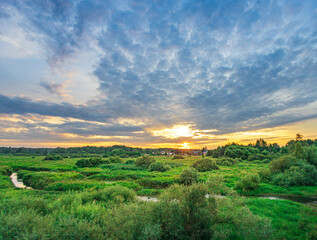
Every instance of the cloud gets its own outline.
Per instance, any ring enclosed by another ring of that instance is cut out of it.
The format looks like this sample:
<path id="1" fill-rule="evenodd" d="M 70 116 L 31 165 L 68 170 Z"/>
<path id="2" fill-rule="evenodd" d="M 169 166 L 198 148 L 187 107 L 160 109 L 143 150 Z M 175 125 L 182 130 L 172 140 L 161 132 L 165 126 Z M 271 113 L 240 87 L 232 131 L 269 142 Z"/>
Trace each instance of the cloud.
<path id="1" fill-rule="evenodd" d="M 60 96 L 64 95 L 64 89 L 65 85 L 56 83 L 44 82 L 43 83 L 42 81 L 41 86 L 51 94 L 56 94 Z"/>
<path id="2" fill-rule="evenodd" d="M 316 117 L 317 112 L 316 108 L 306 108 L 317 101 L 317 88 L 316 84 L 317 68 L 317 32 L 316 1 L 291 2 L 273 1 L 162 1 L 158 3 L 154 1 L 143 2 L 137 1 L 15 1 L 5 3 L 16 9 L 26 20 L 22 28 L 33 33 L 34 40 L 39 42 L 45 50 L 47 61 L 53 66 L 82 50 L 92 49 L 98 53 L 99 58 L 91 74 L 97 78 L 99 86 L 99 94 L 95 100 L 81 105 L 40 101 L 18 97 L 0 96 L 0 112 L 22 114 L 30 113 L 52 116 L 71 117 L 88 121 L 95 121 L 114 124 L 106 127 L 88 125 L 90 130 L 85 128 L 83 123 L 70 123 L 58 126 L 54 131 L 62 133 L 66 132 L 86 136 L 101 132 L 106 136 L 113 134 L 138 137 L 134 132 L 143 131 L 145 127 L 170 128 L 175 125 L 188 124 L 199 130 L 217 129 L 217 135 L 277 126 Z M 147 124 L 141 127 L 126 127 L 115 124 L 120 118 L 145 119 Z M 41 84 L 49 93 L 61 95 L 63 91 L 63 85 L 46 82 Z M 298 114 L 288 114 L 293 109 L 300 109 Z M 155 141 L 153 136 L 143 136 L 149 139 Z"/>

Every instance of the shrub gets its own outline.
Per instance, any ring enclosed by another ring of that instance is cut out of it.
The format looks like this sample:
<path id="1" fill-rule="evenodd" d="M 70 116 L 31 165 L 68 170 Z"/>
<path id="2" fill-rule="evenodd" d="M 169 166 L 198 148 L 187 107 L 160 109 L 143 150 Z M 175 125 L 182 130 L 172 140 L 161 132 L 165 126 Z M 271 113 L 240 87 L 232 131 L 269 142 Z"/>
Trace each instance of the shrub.
<path id="1" fill-rule="evenodd" d="M 53 218 L 44 216 L 36 212 L 31 209 L 26 209 L 23 211 L 18 211 L 18 212 L 5 215 L 1 214 L 0 217 L 1 226 L 0 229 L 0 239 L 46 239 L 53 234 L 54 229 L 53 224 Z"/>
<path id="2" fill-rule="evenodd" d="M 121 158 L 118 156 L 113 156 L 115 157 L 110 157 L 109 159 L 110 163 L 122 163 L 123 162 Z"/>
<path id="3" fill-rule="evenodd" d="M 278 158 L 271 161 L 270 164 L 270 169 L 272 173 L 281 172 L 283 172 L 291 166 L 291 164 L 295 159 L 289 155 L 285 156 L 282 156 Z"/>
<path id="4" fill-rule="evenodd" d="M 238 163 L 238 159 L 234 159 L 229 157 L 221 157 L 223 158 L 218 158 L 216 161 L 217 165 L 222 166 L 230 166 L 234 165 Z"/>
<path id="5" fill-rule="evenodd" d="M 198 182 L 198 175 L 199 177 L 197 170 L 194 168 L 186 168 L 188 169 L 184 169 L 180 176 L 179 182 L 182 184 L 186 185 L 190 185 L 194 183 L 194 182 Z"/>
<path id="6" fill-rule="evenodd" d="M 256 174 L 250 174 L 243 177 L 237 182 L 235 188 L 239 190 L 245 191 L 254 190 L 258 187 L 260 182 L 260 178 L 259 174 L 255 173 Z"/>
<path id="7" fill-rule="evenodd" d="M 12 185 L 10 178 L 9 177 L 4 175 L 0 175 L 0 189 L 4 189 L 13 187 L 13 183 Z"/>
<path id="8" fill-rule="evenodd" d="M 253 154 L 249 156 L 247 160 L 249 161 L 262 160 L 266 158 L 267 158 L 267 156 L 263 154 Z"/>
<path id="9" fill-rule="evenodd" d="M 60 160 L 64 159 L 59 155 L 50 155 L 46 156 L 43 160 L 50 160 L 51 161 Z"/>
<path id="10" fill-rule="evenodd" d="M 123 203 L 132 202 L 136 201 L 136 193 L 132 190 L 128 188 L 118 185 L 114 186 L 108 187 L 107 188 L 97 191 L 91 193 L 85 194 L 82 195 L 82 200 L 84 204 L 88 202 L 95 202 L 110 203 L 108 202 L 117 203 Z"/>
<path id="11" fill-rule="evenodd" d="M 154 163 L 153 163 L 149 166 L 148 171 L 152 172 L 151 171 L 165 172 L 171 169 L 172 168 L 168 165 L 165 165 L 161 162 L 156 162 Z"/>
<path id="12" fill-rule="evenodd" d="M 261 180 L 264 181 L 269 182 L 271 179 L 271 174 L 272 176 L 270 169 L 262 169 L 264 170 L 260 170 L 259 173 Z"/>
<path id="13" fill-rule="evenodd" d="M 13 170 L 11 167 L 7 166 L 1 166 L 0 169 L 0 175 L 3 174 L 1 175 L 10 176 L 12 174 Z"/>
<path id="14" fill-rule="evenodd" d="M 147 168 L 151 165 L 151 164 L 156 162 L 154 158 L 149 156 L 141 156 L 143 157 L 139 157 L 135 162 L 135 165 L 140 167 Z"/>
<path id="15" fill-rule="evenodd" d="M 161 197 L 161 202 L 157 204 L 157 207 L 154 212 L 160 212 L 159 223 L 166 227 L 163 228 L 162 239 L 209 239 L 212 235 L 212 230 L 210 226 L 212 225 L 215 219 L 217 205 L 214 198 L 206 198 L 208 190 L 205 184 L 194 184 L 190 186 L 174 185 L 165 191 L 164 192 Z M 173 221 L 167 221 L 167 219 L 171 219 Z M 170 234 L 176 234 L 173 236 Z"/>
<path id="16" fill-rule="evenodd" d="M 286 187 L 289 186 L 313 186 L 317 184 L 317 172 L 316 167 L 312 165 L 306 164 L 302 162 L 301 164 L 295 165 L 292 166 L 283 173 L 280 173 L 273 175 L 272 179 L 272 183 L 278 185 Z"/>
<path id="17" fill-rule="evenodd" d="M 225 195 L 233 195 L 237 193 L 232 189 L 226 186 L 225 183 L 224 179 L 222 175 L 212 175 L 214 176 L 209 176 L 209 177 L 206 182 L 207 188 L 208 186 L 208 191 L 210 194 Z"/>
<path id="18" fill-rule="evenodd" d="M 99 158 L 92 158 L 88 159 L 82 159 L 77 161 L 75 165 L 80 168 L 87 167 L 94 167 L 102 163 L 102 160 Z"/>
<path id="19" fill-rule="evenodd" d="M 174 155 L 172 159 L 184 159 L 184 157 L 180 155 Z"/>
<path id="20" fill-rule="evenodd" d="M 127 164 L 132 164 L 130 165 L 135 164 L 135 160 L 129 159 L 131 160 L 128 160 L 124 163 Z"/>
<path id="21" fill-rule="evenodd" d="M 317 147 L 313 145 L 314 146 L 306 147 L 305 150 L 305 158 L 309 164 L 314 165 L 316 168 L 317 166 Z"/>
<path id="22" fill-rule="evenodd" d="M 214 170 L 218 170 L 219 168 L 212 160 L 208 159 L 204 159 L 197 161 L 191 166 L 200 172 L 204 172 Z"/>

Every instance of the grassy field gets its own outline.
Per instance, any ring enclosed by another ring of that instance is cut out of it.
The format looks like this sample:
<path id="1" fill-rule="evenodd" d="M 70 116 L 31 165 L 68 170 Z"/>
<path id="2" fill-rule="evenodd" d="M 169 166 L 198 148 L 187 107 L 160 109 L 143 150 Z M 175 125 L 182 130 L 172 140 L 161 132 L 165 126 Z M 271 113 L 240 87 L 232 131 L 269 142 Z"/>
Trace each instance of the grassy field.
<path id="1" fill-rule="evenodd" d="M 120 163 L 114 164 L 104 164 L 98 167 L 86 168 L 77 168 L 75 164 L 79 159 L 64 158 L 63 160 L 51 161 L 43 161 L 43 157 L 30 157 L 0 156 L 0 167 L 8 167 L 19 174 L 19 177 L 23 179 L 26 184 L 36 189 L 52 191 L 80 190 L 88 189 L 99 189 L 109 185 L 118 184 L 132 189 L 136 191 L 138 195 L 155 195 L 160 194 L 161 190 L 173 184 L 178 182 L 180 173 L 186 168 L 190 166 L 202 157 L 187 157 L 184 159 L 172 159 L 172 157 L 155 157 L 156 161 L 171 164 L 172 168 L 166 172 L 151 172 L 131 164 Z M 225 179 L 225 184 L 229 187 L 234 187 L 237 181 L 243 176 L 247 174 L 263 171 L 269 167 L 267 163 L 255 163 L 246 161 L 242 161 L 235 165 L 231 166 L 219 166 L 219 170 L 205 172 L 199 173 L 199 180 L 203 182 L 207 180 L 210 176 L 220 175 Z M 317 186 L 298 186 L 285 188 L 268 183 L 262 182 L 256 190 L 244 192 L 240 191 L 240 194 L 254 196 L 264 195 L 285 196 L 317 196 Z M 127 161 L 130 159 L 125 159 L 122 161 Z"/>
<path id="2" fill-rule="evenodd" d="M 66 158 L 54 161 L 43 161 L 44 157 L 32 157 L 0 156 L 0 206 L 0 220 L 6 219 L 7 223 L 0 225 L 0 239 L 14 239 L 37 239 L 41 239 L 43 233 L 58 239 L 67 239 L 96 239 L 107 234 L 103 226 L 107 225 L 105 218 L 113 208 L 125 208 L 123 204 L 132 204 L 131 208 L 143 208 L 141 203 L 136 203 L 135 196 L 154 196 L 159 197 L 169 187 L 179 182 L 179 177 L 182 171 L 190 166 L 202 157 L 187 157 L 183 159 L 173 159 L 169 157 L 155 157 L 157 162 L 162 162 L 171 166 L 170 170 L 165 172 L 149 171 L 133 164 L 126 164 L 125 161 L 134 159 L 124 159 L 122 163 L 102 164 L 96 167 L 84 168 L 78 168 L 75 164 L 79 159 Z M 279 196 L 316 196 L 317 186 L 306 187 L 302 186 L 285 188 L 267 183 L 261 182 L 256 190 L 244 192 L 240 191 L 240 196 L 236 196 L 233 201 L 226 199 L 215 199 L 218 207 L 216 220 L 220 222 L 214 225 L 214 239 L 259 239 L 252 234 L 247 236 L 239 235 L 239 231 L 243 232 L 243 226 L 253 223 L 242 222 L 236 217 L 228 217 L 228 213 L 248 215 L 249 210 L 261 219 L 268 219 L 273 230 L 269 234 L 271 239 L 314 239 L 317 235 L 317 216 L 316 207 L 284 200 L 280 201 L 267 199 L 240 197 L 241 195 L 248 196 L 272 195 Z M 199 173 L 199 182 L 205 182 L 211 176 L 222 176 L 227 187 L 234 188 L 237 181 L 242 177 L 248 174 L 263 171 L 269 167 L 267 163 L 257 163 L 242 161 L 232 166 L 219 166 L 219 170 L 208 171 Z M 10 172 L 17 172 L 19 176 L 27 186 L 31 186 L 35 190 L 15 189 L 8 176 Z M 113 187 L 117 188 L 120 194 L 107 193 L 107 200 L 97 194 L 107 189 L 111 192 Z M 59 235 L 61 231 L 65 231 L 68 227 L 85 237 L 81 238 L 73 233 L 63 236 Z M 22 214 L 28 214 L 29 218 L 21 218 Z M 120 237 L 112 237 L 112 239 L 125 239 Z M 30 225 L 27 221 L 31 221 L 34 225 Z M 39 225 L 40 230 L 33 227 Z M 150 207 L 155 203 L 148 203 Z M 23 229 L 19 228 L 23 224 Z M 255 227 L 252 231 L 256 232 Z"/>

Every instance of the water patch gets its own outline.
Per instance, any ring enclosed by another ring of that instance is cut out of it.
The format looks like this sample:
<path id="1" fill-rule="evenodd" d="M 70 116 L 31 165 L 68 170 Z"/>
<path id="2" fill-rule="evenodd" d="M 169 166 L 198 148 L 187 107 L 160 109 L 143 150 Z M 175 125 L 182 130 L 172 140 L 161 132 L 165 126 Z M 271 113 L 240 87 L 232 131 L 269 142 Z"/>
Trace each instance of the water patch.
<path id="1" fill-rule="evenodd" d="M 23 182 L 21 181 L 23 180 L 19 180 L 17 176 L 17 173 L 12 173 L 10 177 L 12 182 L 16 188 L 31 189 L 33 188 L 26 186 L 25 186 Z"/>

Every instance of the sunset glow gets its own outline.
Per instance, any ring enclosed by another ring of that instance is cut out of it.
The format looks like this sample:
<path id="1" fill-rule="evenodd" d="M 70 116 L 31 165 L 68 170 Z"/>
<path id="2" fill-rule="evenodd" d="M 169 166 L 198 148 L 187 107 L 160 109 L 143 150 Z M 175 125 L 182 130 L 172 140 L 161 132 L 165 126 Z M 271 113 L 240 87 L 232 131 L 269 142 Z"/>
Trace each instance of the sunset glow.
<path id="1" fill-rule="evenodd" d="M 144 147 L 200 148 L 207 145 L 209 149 L 231 142 L 247 144 L 261 138 L 284 145 L 299 132 L 306 138 L 317 138 L 317 89 L 316 85 L 317 67 L 316 17 L 317 1 L 233 1 L 229 4 L 225 1 L 168 1 L 163 4 L 153 1 L 96 1 L 70 1 L 64 4 L 57 1 L 4 1 L 0 6 L 0 146 L 52 147 L 96 145 L 101 146 L 116 144 Z"/>

